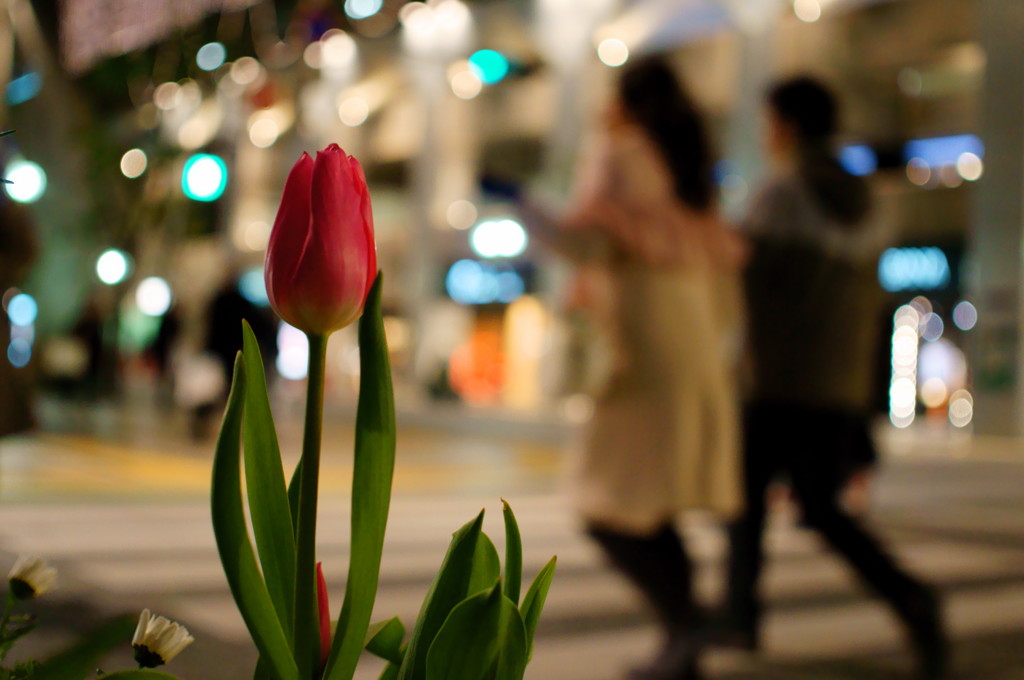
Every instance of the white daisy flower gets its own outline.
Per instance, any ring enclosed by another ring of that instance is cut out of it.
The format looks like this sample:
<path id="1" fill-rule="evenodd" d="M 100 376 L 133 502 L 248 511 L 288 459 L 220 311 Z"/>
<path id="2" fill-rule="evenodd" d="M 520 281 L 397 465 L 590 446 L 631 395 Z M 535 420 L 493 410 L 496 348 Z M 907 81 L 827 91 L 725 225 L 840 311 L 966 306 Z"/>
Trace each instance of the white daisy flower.
<path id="1" fill-rule="evenodd" d="M 149 609 L 143 609 L 132 642 L 136 661 L 140 667 L 154 668 L 171 660 L 195 640 L 185 627 L 164 617 L 152 615 Z"/>
<path id="2" fill-rule="evenodd" d="M 38 596 L 50 590 L 55 586 L 57 577 L 57 570 L 49 565 L 41 558 L 33 556 L 20 556 L 7 576 L 12 594 L 19 599 L 30 599 Z"/>

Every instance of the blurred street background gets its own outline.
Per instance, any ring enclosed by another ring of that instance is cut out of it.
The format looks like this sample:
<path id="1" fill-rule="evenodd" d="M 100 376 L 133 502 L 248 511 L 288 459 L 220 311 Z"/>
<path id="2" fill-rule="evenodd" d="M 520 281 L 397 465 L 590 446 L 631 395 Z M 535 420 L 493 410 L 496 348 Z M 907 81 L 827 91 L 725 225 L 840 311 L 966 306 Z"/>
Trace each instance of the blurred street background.
<path id="1" fill-rule="evenodd" d="M 61 569 L 61 588 L 34 605 L 51 629 L 46 643 L 57 646 L 98 616 L 148 607 L 188 624 L 198 641 L 174 661 L 174 670 L 185 677 L 245 678 L 254 660 L 245 629 L 224 582 L 208 518 L 209 443 L 195 444 L 162 412 L 139 404 L 87 410 L 47 403 L 54 428 L 46 434 L 5 444 L 0 555 L 7 563 L 15 553 L 44 554 Z M 412 622 L 446 549 L 451 532 L 486 507 L 488 530 L 501 550 L 500 497 L 510 501 L 518 515 L 524 539 L 526 578 L 531 578 L 553 553 L 559 556 L 558 572 L 541 627 L 530 678 L 613 680 L 657 642 L 654 624 L 625 583 L 604 565 L 596 548 L 584 539 L 559 489 L 558 474 L 568 430 L 545 423 L 452 420 L 443 412 L 430 419 L 402 413 L 393 508 L 389 524 L 378 605 L 379 618 L 396 614 Z M 954 678 L 1024 678 L 1024 502 L 1017 439 L 952 436 L 922 428 L 882 434 L 884 460 L 871 504 L 871 521 L 891 540 L 898 555 L 943 590 L 954 635 Z M 820 550 L 816 538 L 796 527 L 793 509 L 780 499 L 768 539 L 772 558 L 766 576 L 768 611 L 764 653 L 756 659 L 734 652 L 715 652 L 708 661 L 717 678 L 904 678 L 911 666 L 896 622 L 879 601 L 871 599 L 836 558 Z M 335 416 L 327 422 L 320 549 L 333 602 L 340 602 L 346 565 L 349 443 L 352 433 L 344 416 Z M 723 539 L 717 525 L 694 517 L 685 527 L 699 566 L 698 589 L 709 603 L 720 593 Z M 295 423 L 282 432 L 282 449 L 296 452 L 301 434 Z M 371 678 L 379 667 L 370 661 L 358 677 Z"/>
<path id="2" fill-rule="evenodd" d="M 878 203 L 872 222 L 884 244 L 877 267 L 887 307 L 877 347 L 875 435 L 882 458 L 864 497 L 849 499 L 903 559 L 947 595 L 957 679 L 1024 679 L 1024 303 L 1021 299 L 1024 213 L 1024 3 L 1014 0 L 303 0 L 0 0 L 0 130 L 17 130 L 0 141 L 6 203 L 0 247 L 0 293 L 5 323 L 0 398 L 0 452 L 0 570 L 25 553 L 42 555 L 61 568 L 61 590 L 33 605 L 51 630 L 23 653 L 55 647 L 100 615 L 149 608 L 184 622 L 198 637 L 171 670 L 211 680 L 247 677 L 255 661 L 217 560 L 209 518 L 209 471 L 225 380 L 208 335 L 212 310 L 229 308 L 257 322 L 287 469 L 297 460 L 308 349 L 303 334 L 272 317 L 263 283 L 262 261 L 285 175 L 299 154 L 336 142 L 363 162 L 371 189 L 400 425 L 398 459 L 378 610 L 411 623 L 453 531 L 484 507 L 500 550 L 500 498 L 508 499 L 520 517 L 529 579 L 553 553 L 559 566 L 528 677 L 538 680 L 613 680 L 656 644 L 656 626 L 580 531 L 561 484 L 576 430 L 590 415 L 594 354 L 588 325 L 565 300 L 571 270 L 529 239 L 512 198 L 524 189 L 566 198 L 577 155 L 621 66 L 647 52 L 667 52 L 707 118 L 717 153 L 715 175 L 722 212 L 732 220 L 743 214 L 767 168 L 760 137 L 763 89 L 778 76 L 810 72 L 832 84 L 844 106 L 839 155 L 848 172 L 867 178 Z M 710 675 L 725 678 L 903 678 L 911 667 L 896 622 L 802 526 L 782 491 L 773 494 L 765 651 L 760 657 L 715 651 Z M 329 344 L 321 556 L 334 603 L 340 603 L 346 564 L 348 482 L 359 356 L 353 329 L 345 329 Z M 720 594 L 724 538 L 715 522 L 698 516 L 687 521 L 705 600 Z"/>

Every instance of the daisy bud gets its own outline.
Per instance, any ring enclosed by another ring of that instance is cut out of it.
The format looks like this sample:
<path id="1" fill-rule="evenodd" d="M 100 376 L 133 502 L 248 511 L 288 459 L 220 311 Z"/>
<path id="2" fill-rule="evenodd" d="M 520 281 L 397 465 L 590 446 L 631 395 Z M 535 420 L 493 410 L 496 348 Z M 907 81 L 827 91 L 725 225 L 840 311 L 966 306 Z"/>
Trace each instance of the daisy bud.
<path id="1" fill-rule="evenodd" d="M 143 609 L 132 642 L 135 659 L 141 668 L 153 668 L 167 663 L 171 660 L 194 640 L 185 627 L 160 616 L 155 616 L 147 609 Z"/>
<path id="2" fill-rule="evenodd" d="M 57 577 L 57 570 L 46 563 L 42 558 L 30 556 L 20 556 L 8 575 L 9 586 L 12 594 L 18 599 L 30 599 L 38 596 L 52 589 L 55 585 Z"/>

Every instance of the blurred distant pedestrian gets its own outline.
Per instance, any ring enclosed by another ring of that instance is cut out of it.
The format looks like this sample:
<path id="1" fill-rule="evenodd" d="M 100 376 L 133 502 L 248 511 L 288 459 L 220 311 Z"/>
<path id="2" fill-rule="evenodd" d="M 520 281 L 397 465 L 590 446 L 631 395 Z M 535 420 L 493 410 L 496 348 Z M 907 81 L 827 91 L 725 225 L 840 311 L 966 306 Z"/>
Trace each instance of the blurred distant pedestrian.
<path id="1" fill-rule="evenodd" d="M 694 680 L 699 677 L 702 617 L 694 600 L 691 562 L 675 523 L 682 511 L 705 508 L 727 516 L 737 514 L 742 503 L 737 405 L 732 367 L 741 321 L 739 274 L 744 251 L 741 240 L 717 217 L 709 147 L 701 117 L 664 59 L 648 57 L 628 66 L 605 113 L 599 136 L 587 147 L 572 208 L 556 229 L 543 229 L 542 217 L 525 212 L 536 234 L 587 270 L 587 305 L 593 307 L 615 355 L 608 376 L 596 397 L 594 412 L 586 428 L 574 475 L 575 501 L 589 531 L 616 567 L 631 580 L 657 614 L 666 638 L 653 661 L 628 677 L 647 680 Z"/>
<path id="2" fill-rule="evenodd" d="M 225 392 L 231 383 L 235 357 L 242 347 L 242 320 L 248 321 L 260 347 L 265 367 L 272 365 L 276 355 L 276 325 L 267 312 L 258 307 L 240 293 L 238 286 L 238 274 L 233 269 L 225 278 L 208 305 L 205 315 L 206 325 L 205 351 L 215 359 L 220 368 L 223 380 L 219 382 Z M 209 422 L 223 394 L 217 400 L 198 404 L 193 408 L 192 431 L 196 438 L 203 438 L 208 430 Z"/>
<path id="3" fill-rule="evenodd" d="M 5 295 L 7 291 L 22 282 L 36 258 L 38 247 L 32 222 L 24 208 L 0 196 L 0 296 Z M 21 432 L 30 429 L 34 424 L 32 409 L 31 386 L 28 369 L 15 367 L 8 358 L 11 339 L 11 329 L 9 317 L 0 310 L 0 437 Z"/>
<path id="4" fill-rule="evenodd" d="M 763 562 L 762 537 L 766 513 L 765 492 L 773 478 L 785 474 L 802 508 L 804 523 L 817 531 L 854 569 L 860 578 L 889 603 L 908 627 L 924 678 L 939 678 L 946 665 L 946 649 L 938 600 L 934 592 L 905 571 L 839 502 L 843 487 L 872 463 L 874 456 L 869 430 L 875 343 L 881 300 L 874 273 L 878 252 L 867 223 L 871 200 L 866 182 L 843 169 L 831 147 L 839 113 L 831 91 L 814 79 L 802 77 L 779 82 L 768 94 L 768 141 L 777 172 L 756 198 L 744 225 L 753 247 L 746 279 L 753 386 L 744 414 L 746 511 L 731 528 L 728 606 L 723 640 L 742 647 L 756 648 L 761 609 L 756 587 Z"/>

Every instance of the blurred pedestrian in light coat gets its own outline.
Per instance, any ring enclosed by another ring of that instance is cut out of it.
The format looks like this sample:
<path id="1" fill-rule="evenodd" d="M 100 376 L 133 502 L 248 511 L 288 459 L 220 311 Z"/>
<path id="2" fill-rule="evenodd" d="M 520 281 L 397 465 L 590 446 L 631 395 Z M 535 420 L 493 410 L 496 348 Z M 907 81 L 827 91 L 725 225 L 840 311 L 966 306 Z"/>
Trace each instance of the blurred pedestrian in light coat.
<path id="1" fill-rule="evenodd" d="M 9 289 L 22 283 L 36 257 L 38 247 L 31 220 L 24 208 L 0 196 L 0 295 L 4 295 Z M 28 368 L 15 368 L 8 359 L 8 350 L 11 340 L 11 328 L 7 313 L 0 311 L 0 437 L 21 432 L 30 428 L 34 423 L 31 407 L 31 386 Z"/>
<path id="2" fill-rule="evenodd" d="M 738 272 L 743 258 L 743 244 L 715 215 L 710 153 L 702 120 L 667 63 L 651 57 L 628 66 L 605 113 L 601 132 L 587 147 L 572 208 L 555 229 L 542 229 L 543 219 L 525 212 L 535 234 L 586 269 L 591 299 L 614 354 L 609 374 L 596 397 L 593 415 L 585 430 L 573 478 L 575 502 L 591 534 L 615 565 L 640 589 L 662 623 L 666 643 L 650 664 L 634 671 L 630 677 L 657 680 L 698 679 L 699 644 L 695 632 L 700 620 L 693 598 L 690 561 L 674 522 L 684 510 L 705 509 L 727 516 L 738 513 L 741 503 L 737 401 L 732 371 L 741 315 Z"/>
<path id="3" fill-rule="evenodd" d="M 732 527 L 728 606 L 722 640 L 741 647 L 756 648 L 760 612 L 757 583 L 763 559 L 762 536 L 766 512 L 764 491 L 775 476 L 786 475 L 802 508 L 804 523 L 819 532 L 871 588 L 884 598 L 908 627 L 924 678 L 938 678 L 945 666 L 945 647 L 935 594 L 899 566 L 840 502 L 840 492 L 853 473 L 872 462 L 874 454 L 868 429 L 880 295 L 875 277 L 878 246 L 866 223 L 871 201 L 866 183 L 842 169 L 831 146 L 837 123 L 837 103 L 828 89 L 811 78 L 797 78 L 776 84 L 768 96 L 769 144 L 777 172 L 755 199 L 744 226 L 753 246 L 746 279 L 753 386 L 744 414 L 745 512 Z"/>

